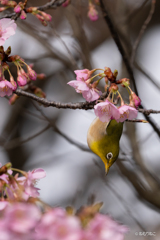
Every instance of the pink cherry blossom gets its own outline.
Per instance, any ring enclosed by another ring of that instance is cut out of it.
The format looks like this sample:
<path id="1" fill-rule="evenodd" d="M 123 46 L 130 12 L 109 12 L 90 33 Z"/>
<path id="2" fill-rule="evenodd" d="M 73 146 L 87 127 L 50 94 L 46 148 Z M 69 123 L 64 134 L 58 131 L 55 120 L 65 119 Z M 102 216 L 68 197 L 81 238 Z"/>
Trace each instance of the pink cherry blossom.
<path id="1" fill-rule="evenodd" d="M 99 90 L 94 88 L 89 88 L 88 91 L 86 91 L 82 92 L 82 96 L 87 100 L 85 101 L 91 102 L 97 100 L 102 94 L 103 93 Z"/>
<path id="2" fill-rule="evenodd" d="M 8 175 L 6 174 L 2 174 L 1 176 L 0 174 L 0 179 L 7 183 L 8 183 Z"/>
<path id="3" fill-rule="evenodd" d="M 117 240 L 122 240 L 124 239 L 124 235 L 127 231 L 128 233 L 128 228 L 126 226 L 120 225 L 115 221 L 110 218 L 109 216 L 103 215 L 98 213 L 89 223 L 89 224 L 86 230 L 86 239 L 90 239 L 107 240 L 112 240 L 110 239 Z"/>
<path id="4" fill-rule="evenodd" d="M 89 5 L 88 17 L 89 17 L 91 21 L 95 21 L 98 20 L 98 14 L 97 10 L 96 10 L 94 5 L 91 3 Z"/>
<path id="5" fill-rule="evenodd" d="M 77 93 L 81 93 L 85 91 L 89 91 L 87 90 L 89 89 L 87 85 L 84 81 L 78 81 L 74 80 L 67 83 L 68 84 L 74 88 L 75 88 L 75 89 Z"/>
<path id="6" fill-rule="evenodd" d="M 137 117 L 138 111 L 134 108 L 127 105 L 124 105 L 119 108 L 120 118 L 115 120 L 118 122 L 123 122 L 127 119 L 131 120 Z"/>
<path id="7" fill-rule="evenodd" d="M 7 39 L 11 36 L 15 34 L 15 31 L 17 26 L 15 22 L 13 22 L 15 21 L 8 18 L 4 18 L 0 20 L 0 45 L 3 45 Z"/>
<path id="8" fill-rule="evenodd" d="M 76 79 L 79 81 L 85 81 L 89 79 L 92 73 L 93 72 L 87 69 L 82 69 L 84 70 L 76 70 L 74 71 L 77 76 Z"/>
<path id="9" fill-rule="evenodd" d="M 7 227 L 10 231 L 12 231 L 16 233 L 27 233 L 36 226 L 37 222 L 40 220 L 41 214 L 39 209 L 35 205 L 27 203 L 18 203 L 18 202 L 11 205 L 8 205 L 5 210 L 5 216 L 4 216 Z"/>
<path id="10" fill-rule="evenodd" d="M 51 240 L 55 239 L 60 240 L 80 240 L 81 238 L 81 227 L 80 222 L 78 218 L 74 216 L 68 216 L 64 210 L 60 208 L 56 208 L 44 214 L 39 224 L 36 229 L 36 239 L 40 240 L 44 239 Z"/>
<path id="11" fill-rule="evenodd" d="M 6 201 L 0 201 L 0 211 L 4 209 L 9 203 Z"/>
<path id="12" fill-rule="evenodd" d="M 94 111 L 96 116 L 99 117 L 100 121 L 105 122 L 107 122 L 111 120 L 111 119 L 115 119 L 116 120 L 120 118 L 120 114 L 119 111 L 116 106 L 107 100 L 105 102 L 101 102 L 95 105 L 94 107 Z"/>
<path id="13" fill-rule="evenodd" d="M 13 91 L 14 89 L 15 91 L 15 88 L 10 82 L 6 80 L 2 80 L 1 82 L 0 80 L 0 97 L 3 97 L 7 95 L 8 96 L 12 95 Z"/>
<path id="14" fill-rule="evenodd" d="M 74 87 L 77 93 L 82 93 L 83 97 L 89 102 L 94 101 L 98 99 L 102 93 L 101 91 L 97 89 L 92 87 L 92 85 L 83 81 L 78 81 L 74 80 L 67 83 L 68 84 L 73 87 Z"/>
<path id="15" fill-rule="evenodd" d="M 19 177 L 17 180 L 20 184 L 24 186 L 24 190 L 23 197 L 26 201 L 30 196 L 34 197 L 38 197 L 39 195 L 39 191 L 38 193 L 39 188 L 37 188 L 33 185 L 37 182 L 35 181 L 45 177 L 46 175 L 45 171 L 44 170 L 39 168 L 40 169 L 36 169 L 31 172 L 31 171 L 28 172 L 26 177 Z"/>

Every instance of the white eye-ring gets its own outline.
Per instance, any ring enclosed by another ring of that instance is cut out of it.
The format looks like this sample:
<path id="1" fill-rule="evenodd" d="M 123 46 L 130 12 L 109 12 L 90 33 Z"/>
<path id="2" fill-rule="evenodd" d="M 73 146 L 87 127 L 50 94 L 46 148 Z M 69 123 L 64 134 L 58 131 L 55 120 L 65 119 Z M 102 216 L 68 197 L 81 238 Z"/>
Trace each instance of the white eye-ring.
<path id="1" fill-rule="evenodd" d="M 106 156 L 106 157 L 109 161 L 113 156 L 112 152 L 109 152 Z"/>

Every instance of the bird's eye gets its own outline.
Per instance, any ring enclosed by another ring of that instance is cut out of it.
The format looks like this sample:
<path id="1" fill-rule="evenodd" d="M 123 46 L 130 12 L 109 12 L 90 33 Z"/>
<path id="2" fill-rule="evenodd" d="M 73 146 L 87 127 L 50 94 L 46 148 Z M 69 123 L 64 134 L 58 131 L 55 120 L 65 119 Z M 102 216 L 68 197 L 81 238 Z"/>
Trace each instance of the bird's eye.
<path id="1" fill-rule="evenodd" d="M 106 156 L 106 157 L 109 161 L 113 156 L 113 155 L 110 151 Z"/>

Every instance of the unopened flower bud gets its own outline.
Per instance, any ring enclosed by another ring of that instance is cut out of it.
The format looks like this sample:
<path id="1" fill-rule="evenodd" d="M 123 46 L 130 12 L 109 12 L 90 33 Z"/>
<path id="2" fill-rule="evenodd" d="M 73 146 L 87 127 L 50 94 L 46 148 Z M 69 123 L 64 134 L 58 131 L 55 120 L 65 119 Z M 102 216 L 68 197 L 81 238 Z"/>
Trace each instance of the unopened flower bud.
<path id="1" fill-rule="evenodd" d="M 141 99 L 132 91 L 131 90 L 130 101 L 130 106 L 132 106 L 136 108 L 138 108 L 138 107 L 141 103 Z"/>
<path id="2" fill-rule="evenodd" d="M 27 66 L 28 76 L 31 80 L 35 81 L 37 77 L 37 75 L 35 71 L 29 66 Z"/>
<path id="3" fill-rule="evenodd" d="M 27 78 L 26 74 L 23 69 L 19 70 L 18 73 L 17 82 L 19 86 L 25 86 L 27 83 Z"/>
<path id="4" fill-rule="evenodd" d="M 20 13 L 21 12 L 21 8 L 19 4 L 14 8 L 14 12 L 16 13 Z"/>
<path id="5" fill-rule="evenodd" d="M 27 16 L 24 10 L 22 10 L 21 13 L 20 17 L 22 20 L 26 19 Z"/>
<path id="6" fill-rule="evenodd" d="M 46 21 L 50 22 L 52 20 L 52 16 L 51 15 L 46 13 L 42 11 L 40 12 L 42 16 L 43 16 Z"/>
<path id="7" fill-rule="evenodd" d="M 98 14 L 97 10 L 96 10 L 94 5 L 91 3 L 89 3 L 89 7 L 88 16 L 89 17 L 91 21 L 95 21 L 98 20 Z"/>

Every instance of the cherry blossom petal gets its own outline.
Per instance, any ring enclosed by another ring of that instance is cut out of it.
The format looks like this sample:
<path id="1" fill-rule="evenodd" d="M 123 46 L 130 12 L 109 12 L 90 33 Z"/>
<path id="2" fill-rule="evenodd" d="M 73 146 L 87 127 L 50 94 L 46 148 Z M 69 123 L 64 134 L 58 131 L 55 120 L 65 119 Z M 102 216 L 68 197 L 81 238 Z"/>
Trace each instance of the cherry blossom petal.
<path id="1" fill-rule="evenodd" d="M 91 71 L 87 69 L 82 69 L 84 70 L 76 70 L 74 71 L 77 76 L 77 78 L 76 76 L 77 81 L 85 81 L 89 79 L 91 74 Z"/>
<path id="2" fill-rule="evenodd" d="M 96 116 L 99 117 L 100 121 L 105 122 L 107 122 L 111 120 L 111 119 L 115 119 L 115 120 L 119 119 L 120 115 L 119 111 L 116 106 L 107 100 L 104 102 L 99 103 L 94 106 L 94 111 Z"/>
<path id="3" fill-rule="evenodd" d="M 7 207 L 6 212 L 6 221 L 7 227 L 13 231 L 13 232 L 22 233 L 28 233 L 28 231 L 34 228 L 34 227 L 40 219 L 41 215 L 40 211 L 37 206 L 32 204 L 26 203 L 14 203 L 14 204 Z"/>
<path id="4" fill-rule="evenodd" d="M 9 81 L 5 80 L 1 81 L 0 82 L 0 96 L 3 97 L 7 95 L 8 96 L 12 95 L 14 87 L 13 86 Z"/>
<path id="5" fill-rule="evenodd" d="M 131 120 L 137 117 L 138 111 L 134 108 L 127 105 L 124 105 L 119 108 L 120 118 L 116 120 L 118 121 L 116 122 L 122 122 L 126 120 L 127 119 Z"/>
<path id="6" fill-rule="evenodd" d="M 46 173 L 43 169 L 39 168 L 37 169 L 36 169 L 31 172 L 32 174 L 33 179 L 40 179 L 46 177 Z"/>
<path id="7" fill-rule="evenodd" d="M 87 101 L 89 102 L 94 101 L 98 99 L 102 93 L 102 92 L 97 90 L 93 88 L 89 89 L 87 90 L 89 91 L 84 91 L 82 94 L 83 96 L 86 100 Z"/>
<path id="8" fill-rule="evenodd" d="M 73 87 L 74 87 L 77 93 L 82 93 L 84 91 L 88 91 L 89 89 L 89 88 L 85 82 L 81 81 L 78 81 L 74 80 L 67 83 L 68 84 Z"/>
<path id="9" fill-rule="evenodd" d="M 4 18 L 0 20 L 0 45 L 3 45 L 5 41 L 6 40 L 11 36 L 15 34 L 15 31 L 17 26 L 15 22 L 13 22 L 15 21 L 8 18 Z"/>

